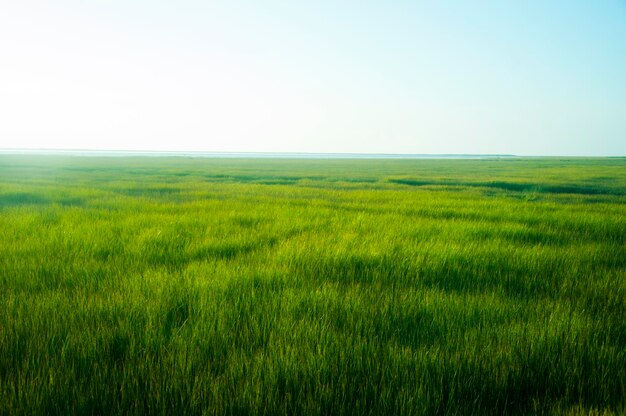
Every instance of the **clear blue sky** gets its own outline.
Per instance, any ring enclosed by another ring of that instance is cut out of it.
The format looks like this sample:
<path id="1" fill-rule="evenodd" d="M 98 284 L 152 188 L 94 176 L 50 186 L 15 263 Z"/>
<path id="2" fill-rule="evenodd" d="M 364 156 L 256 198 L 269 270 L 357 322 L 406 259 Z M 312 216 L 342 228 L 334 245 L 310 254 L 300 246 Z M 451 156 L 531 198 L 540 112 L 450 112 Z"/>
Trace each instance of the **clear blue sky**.
<path id="1" fill-rule="evenodd" d="M 464 153 L 507 153 L 525 155 L 626 155 L 626 1 L 339 1 L 204 1 L 76 0 L 38 1 L 4 1 L 0 7 L 0 148 L 48 148 L 303 152 Z"/>

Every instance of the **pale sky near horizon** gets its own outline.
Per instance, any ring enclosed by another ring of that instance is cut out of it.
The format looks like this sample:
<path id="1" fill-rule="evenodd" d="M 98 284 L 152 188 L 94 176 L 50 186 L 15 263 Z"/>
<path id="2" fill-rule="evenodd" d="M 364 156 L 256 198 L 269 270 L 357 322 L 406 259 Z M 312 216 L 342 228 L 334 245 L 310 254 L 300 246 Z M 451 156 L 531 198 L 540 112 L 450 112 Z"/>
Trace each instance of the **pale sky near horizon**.
<path id="1" fill-rule="evenodd" d="M 62 0 L 54 1 L 0 0 L 0 148 L 289 152 L 450 153 L 542 155 L 626 155 L 626 1 L 386 1 L 232 1 Z"/>

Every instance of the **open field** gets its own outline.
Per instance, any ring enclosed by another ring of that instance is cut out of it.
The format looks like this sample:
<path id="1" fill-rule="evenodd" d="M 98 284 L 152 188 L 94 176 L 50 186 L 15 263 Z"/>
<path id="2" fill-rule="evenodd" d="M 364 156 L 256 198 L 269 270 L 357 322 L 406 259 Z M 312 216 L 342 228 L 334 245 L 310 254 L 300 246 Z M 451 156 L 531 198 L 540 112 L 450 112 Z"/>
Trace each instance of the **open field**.
<path id="1" fill-rule="evenodd" d="M 138 157 L 112 158 L 13 155 L 0 157 L 0 414 L 531 414 L 626 413 L 626 159 L 394 160 L 275 160 Z"/>

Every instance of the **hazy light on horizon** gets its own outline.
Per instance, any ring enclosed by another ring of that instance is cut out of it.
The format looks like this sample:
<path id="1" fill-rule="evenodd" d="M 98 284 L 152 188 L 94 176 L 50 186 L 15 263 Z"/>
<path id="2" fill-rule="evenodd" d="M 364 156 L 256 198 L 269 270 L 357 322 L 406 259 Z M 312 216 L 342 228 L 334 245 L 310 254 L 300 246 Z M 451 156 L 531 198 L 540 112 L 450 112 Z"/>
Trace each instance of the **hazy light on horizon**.
<path id="1" fill-rule="evenodd" d="M 626 3 L 621 1 L 487 2 L 328 2 L 180 1 L 93 1 L 63 0 L 52 2 L 24 0 L 0 5 L 0 148 L 47 148 L 275 152 L 464 153 L 539 155 L 626 155 Z"/>

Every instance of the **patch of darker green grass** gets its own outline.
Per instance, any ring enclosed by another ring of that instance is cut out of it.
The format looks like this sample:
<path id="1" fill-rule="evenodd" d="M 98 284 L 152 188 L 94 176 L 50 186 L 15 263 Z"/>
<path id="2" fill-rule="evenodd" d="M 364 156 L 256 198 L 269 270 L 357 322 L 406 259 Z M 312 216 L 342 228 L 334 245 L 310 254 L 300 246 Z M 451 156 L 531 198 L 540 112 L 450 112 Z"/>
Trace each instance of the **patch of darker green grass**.
<path id="1" fill-rule="evenodd" d="M 11 207 L 26 205 L 41 205 L 50 203 L 50 199 L 46 197 L 39 194 L 31 193 L 17 192 L 19 193 L 8 193 L 0 194 L 0 208 Z"/>
<path id="2" fill-rule="evenodd" d="M 397 178 L 395 179 L 389 179 L 389 182 L 402 185 L 406 185 L 419 187 L 430 186 L 466 187 L 494 188 L 506 191 L 517 192 L 547 193 L 558 194 L 602 195 L 625 195 L 622 190 L 599 185 L 565 184 L 549 184 L 501 181 L 478 182 L 452 181 L 445 180 L 437 181 L 410 179 Z"/>

